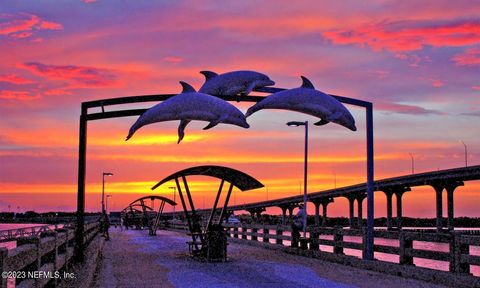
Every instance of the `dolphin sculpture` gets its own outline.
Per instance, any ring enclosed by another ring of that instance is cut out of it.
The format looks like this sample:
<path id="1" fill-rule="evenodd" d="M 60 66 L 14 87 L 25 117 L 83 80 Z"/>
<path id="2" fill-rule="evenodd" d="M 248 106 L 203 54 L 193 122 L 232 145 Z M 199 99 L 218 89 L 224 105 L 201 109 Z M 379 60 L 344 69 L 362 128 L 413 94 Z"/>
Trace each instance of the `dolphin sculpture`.
<path id="1" fill-rule="evenodd" d="M 250 128 L 243 113 L 233 105 L 223 100 L 213 96 L 196 92 L 194 88 L 187 83 L 179 81 L 183 88 L 181 93 L 166 100 L 152 107 L 142 114 L 130 128 L 126 141 L 131 138 L 138 129 L 146 125 L 157 122 L 176 120 L 180 120 L 180 124 L 178 128 L 178 144 L 184 138 L 184 131 L 189 122 L 193 120 L 197 120 L 210 122 L 207 126 L 202 129 L 207 130 L 220 123 L 231 124 L 246 128 Z"/>
<path id="2" fill-rule="evenodd" d="M 285 90 L 272 94 L 254 105 L 247 110 L 246 117 L 248 117 L 259 110 L 266 109 L 281 109 L 299 112 L 321 118 L 321 120 L 313 124 L 319 126 L 332 122 L 343 126 L 353 131 L 356 131 L 355 121 L 350 112 L 345 108 L 346 107 L 333 97 L 315 89 L 310 80 L 303 76 L 301 76 L 303 82 L 301 87 Z"/>
<path id="3" fill-rule="evenodd" d="M 205 82 L 199 90 L 199 92 L 217 96 L 232 96 L 240 94 L 247 95 L 255 89 L 267 86 L 271 86 L 275 84 L 269 77 L 261 73 L 253 71 L 234 71 L 222 74 L 218 74 L 211 71 L 201 71 L 199 72 L 205 76 Z"/>

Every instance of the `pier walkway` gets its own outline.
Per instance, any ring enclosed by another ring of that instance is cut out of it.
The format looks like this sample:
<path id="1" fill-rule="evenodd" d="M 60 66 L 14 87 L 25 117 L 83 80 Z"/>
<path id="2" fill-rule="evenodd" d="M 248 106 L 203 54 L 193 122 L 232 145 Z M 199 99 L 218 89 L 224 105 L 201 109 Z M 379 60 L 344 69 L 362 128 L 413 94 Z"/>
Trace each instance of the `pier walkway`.
<path id="1" fill-rule="evenodd" d="M 189 238 L 184 234 L 176 232 L 159 230 L 156 237 L 149 236 L 147 231 L 132 230 L 124 231 L 111 228 L 111 241 L 106 242 L 103 255 L 103 259 L 99 269 L 96 281 L 96 287 L 297 287 L 420 287 L 444 287 L 428 283 L 359 269 L 309 258 L 291 255 L 281 252 L 239 244 L 231 243 L 228 248 L 228 255 L 229 261 L 225 263 L 203 263 L 195 261 L 188 256 L 188 249 L 185 243 Z"/>

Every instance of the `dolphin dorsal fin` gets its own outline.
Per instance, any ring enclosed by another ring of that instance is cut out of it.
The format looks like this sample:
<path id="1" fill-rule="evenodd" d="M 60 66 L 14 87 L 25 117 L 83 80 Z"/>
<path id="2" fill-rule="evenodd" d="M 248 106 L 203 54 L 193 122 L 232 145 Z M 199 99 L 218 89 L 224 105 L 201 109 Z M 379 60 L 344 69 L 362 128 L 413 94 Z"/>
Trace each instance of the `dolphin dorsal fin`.
<path id="1" fill-rule="evenodd" d="M 301 87 L 304 88 L 315 89 L 315 88 L 310 80 L 305 77 L 306 76 L 301 76 L 302 80 L 302 83 Z"/>
<path id="2" fill-rule="evenodd" d="M 218 76 L 218 74 L 214 72 L 210 71 L 200 71 L 200 73 L 204 75 L 206 79 L 206 81 L 207 81 L 217 76 Z"/>
<path id="3" fill-rule="evenodd" d="M 182 92 L 183 93 L 196 92 L 196 90 L 189 84 L 183 81 L 178 82 L 181 84 L 183 89 Z"/>

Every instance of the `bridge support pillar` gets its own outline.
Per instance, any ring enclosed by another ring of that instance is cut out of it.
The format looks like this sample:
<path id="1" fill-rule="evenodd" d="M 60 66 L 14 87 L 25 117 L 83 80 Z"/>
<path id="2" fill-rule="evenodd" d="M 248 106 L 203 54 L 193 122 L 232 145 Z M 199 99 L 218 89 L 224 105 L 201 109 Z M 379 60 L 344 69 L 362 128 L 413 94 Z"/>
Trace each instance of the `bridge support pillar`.
<path id="1" fill-rule="evenodd" d="M 363 208 L 362 203 L 366 196 L 365 195 L 361 195 L 356 198 L 357 202 L 357 220 L 357 224 L 358 228 L 364 227 L 363 226 Z"/>
<path id="2" fill-rule="evenodd" d="M 434 188 L 436 195 L 436 230 L 438 233 L 442 231 L 443 226 L 442 222 L 443 214 L 442 209 L 443 211 L 442 194 L 444 187 L 444 185 L 440 184 L 432 184 L 433 189 Z"/>
<path id="3" fill-rule="evenodd" d="M 393 192 L 389 190 L 385 190 L 387 191 L 382 191 L 385 193 L 386 197 L 387 211 L 386 210 L 387 218 L 387 230 L 391 230 L 392 228 L 392 198 Z"/>
<path id="4" fill-rule="evenodd" d="M 320 210 L 319 212 L 320 208 L 321 202 L 316 201 L 311 203 L 315 204 L 314 205 L 315 209 L 315 216 L 314 218 L 315 222 L 315 226 L 319 226 L 319 216 Z"/>
<path id="5" fill-rule="evenodd" d="M 396 195 L 397 213 L 397 229 L 400 230 L 402 229 L 402 216 L 403 218 L 402 211 L 402 197 L 404 192 L 396 192 L 395 195 Z"/>
<path id="6" fill-rule="evenodd" d="M 402 198 L 404 193 L 408 191 L 412 191 L 410 187 L 394 187 L 396 188 L 392 188 L 392 190 L 396 196 L 397 212 L 397 229 L 400 230 L 402 229 L 403 209 L 402 204 Z"/>
<path id="7" fill-rule="evenodd" d="M 282 225 L 286 225 L 286 217 L 287 207 L 283 206 L 280 207 L 282 211 Z"/>
<path id="8" fill-rule="evenodd" d="M 324 202 L 322 205 L 322 210 L 323 208 L 322 215 L 322 225 L 323 227 L 327 226 L 327 219 L 328 221 L 327 214 L 327 207 L 330 202 Z M 332 201 L 333 203 L 333 200 Z"/>
<path id="9" fill-rule="evenodd" d="M 293 215 L 294 206 L 289 206 L 287 207 L 289 214 L 289 218 L 288 218 L 290 223 L 291 223 Z"/>
<path id="10" fill-rule="evenodd" d="M 351 229 L 354 228 L 354 204 L 355 198 L 353 197 L 349 197 L 347 198 L 349 201 L 349 226 Z"/>
<path id="11" fill-rule="evenodd" d="M 448 227 L 449 231 L 453 231 L 454 229 L 454 195 L 453 195 L 456 188 L 460 186 L 464 186 L 464 185 L 463 181 L 457 181 L 449 183 L 445 186 L 445 188 L 447 192 L 447 198 L 448 218 Z"/>

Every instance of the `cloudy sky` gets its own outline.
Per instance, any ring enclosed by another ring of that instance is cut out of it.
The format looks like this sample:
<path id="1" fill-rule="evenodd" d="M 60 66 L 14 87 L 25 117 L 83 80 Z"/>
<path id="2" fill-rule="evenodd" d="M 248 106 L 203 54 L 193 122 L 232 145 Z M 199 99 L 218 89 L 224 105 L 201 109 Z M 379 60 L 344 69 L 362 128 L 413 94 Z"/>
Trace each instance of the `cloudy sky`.
<path id="1" fill-rule="evenodd" d="M 76 185 L 78 146 L 78 125 L 81 102 L 98 99 L 138 95 L 177 93 L 182 89 L 177 81 L 183 80 L 198 88 L 204 83 L 200 70 L 211 70 L 220 73 L 236 70 L 255 70 L 269 75 L 280 87 L 291 88 L 300 86 L 300 75 L 306 75 L 320 91 L 374 102 L 375 113 L 375 179 L 411 174 L 410 152 L 415 159 L 415 173 L 464 166 L 464 147 L 460 140 L 467 144 L 469 165 L 480 164 L 479 140 L 480 98 L 480 6 L 471 1 L 308 1 L 238 1 L 127 1 L 109 0 L 61 1 L 26 1 L 3 1 L 0 10 L 0 116 L 0 210 L 57 210 L 73 210 L 76 205 Z M 235 204 L 295 195 L 302 191 L 303 130 L 287 127 L 284 122 L 295 120 L 317 121 L 312 117 L 298 113 L 266 110 L 249 117 L 250 130 L 223 124 L 205 132 L 201 129 L 206 123 L 198 122 L 189 125 L 183 143 L 176 145 L 177 121 L 159 123 L 142 128 L 126 143 L 125 136 L 135 117 L 90 122 L 88 129 L 87 191 L 87 210 L 99 209 L 102 170 L 114 173 L 107 181 L 107 193 L 112 193 L 112 206 L 118 210 L 139 196 L 154 193 L 173 197 L 167 185 L 153 192 L 149 188 L 165 176 L 187 167 L 207 164 L 224 165 L 245 171 L 264 183 L 267 188 L 246 192 L 235 191 Z M 365 182 L 365 123 L 363 110 L 348 106 L 357 121 L 358 132 L 353 132 L 335 124 L 311 128 L 309 190 L 316 191 Z M 420 187 L 404 195 L 404 216 L 434 217 L 434 193 L 432 187 Z M 455 193 L 456 215 L 478 216 L 480 182 L 469 182 Z M 217 182 L 200 177 L 191 179 L 198 207 L 210 206 Z M 329 208 L 332 216 L 347 215 L 347 200 L 339 198 Z M 385 215 L 385 195 L 376 192 L 377 216 Z M 244 112 L 252 103 L 233 103 Z M 152 102 L 129 107 L 150 107 Z"/>

